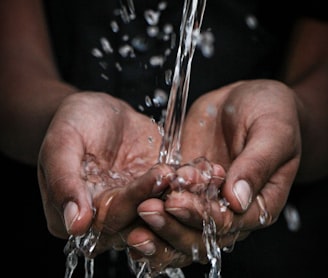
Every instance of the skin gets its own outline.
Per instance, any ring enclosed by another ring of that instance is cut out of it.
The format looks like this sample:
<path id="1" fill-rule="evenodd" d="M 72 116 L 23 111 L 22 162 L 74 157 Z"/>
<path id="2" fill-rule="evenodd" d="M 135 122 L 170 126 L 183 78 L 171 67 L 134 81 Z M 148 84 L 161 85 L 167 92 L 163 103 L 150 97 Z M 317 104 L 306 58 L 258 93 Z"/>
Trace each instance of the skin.
<path id="1" fill-rule="evenodd" d="M 7 155 L 22 162 L 38 166 L 38 175 L 43 204 L 49 230 L 55 236 L 67 239 L 69 235 L 82 235 L 92 226 L 103 233 L 96 250 L 94 256 L 110 248 L 124 248 L 128 245 L 134 258 L 147 257 L 156 272 L 167 266 L 183 266 L 191 263 L 190 242 L 199 242 L 201 262 L 206 262 L 206 255 L 202 242 L 201 231 L 202 209 L 193 202 L 181 201 L 196 198 L 188 191 L 204 180 L 196 168 L 188 165 L 176 171 L 166 165 L 156 165 L 160 139 L 157 127 L 145 116 L 138 113 L 122 101 L 100 92 L 82 92 L 77 88 L 62 81 L 55 65 L 42 12 L 41 1 L 1 0 L 0 5 L 0 17 L 4 24 L 0 24 L 0 59 L 0 127 L 3 132 L 0 138 L 0 149 Z M 323 148 L 328 142 L 327 113 L 328 69 L 328 25 L 305 18 L 297 24 L 292 40 L 283 78 L 288 87 L 280 82 L 269 80 L 242 81 L 208 93 L 197 100 L 187 115 L 182 141 L 183 163 L 205 155 L 213 169 L 213 185 L 230 204 L 223 214 L 216 199 L 211 201 L 212 212 L 218 231 L 218 243 L 222 246 L 230 246 L 236 239 L 241 240 L 250 232 L 273 223 L 283 208 L 294 179 L 308 182 L 327 176 L 328 148 Z M 250 187 L 242 192 L 250 193 L 247 204 L 242 206 L 239 198 L 234 194 L 233 186 L 238 179 L 247 181 Z M 112 181 L 103 187 L 98 184 L 98 175 L 86 174 L 86 161 L 102 174 L 100 181 Z M 177 175 L 188 179 L 188 188 L 182 192 L 176 192 Z M 127 178 L 123 184 L 114 182 L 108 173 L 108 169 Z M 263 226 L 259 222 L 260 204 L 266 205 L 265 209 L 269 216 Z M 164 190 L 166 198 L 158 198 Z M 208 134 L 201 139 L 197 134 Z M 122 203 L 128 214 L 123 213 Z"/>
<path id="2" fill-rule="evenodd" d="M 232 246 L 236 240 L 244 239 L 251 231 L 268 226 L 275 222 L 285 204 L 299 165 L 301 153 L 300 129 L 298 123 L 297 103 L 293 91 L 281 83 L 267 80 L 257 80 L 246 82 L 239 82 L 209 93 L 198 99 L 189 112 L 185 125 L 182 142 L 182 155 L 188 161 L 193 157 L 203 156 L 223 167 L 215 176 L 219 176 L 223 178 L 220 185 L 220 196 L 224 196 L 229 204 L 228 209 L 222 211 L 217 198 L 210 200 L 212 217 L 215 221 L 217 229 L 219 247 Z M 198 205 L 201 201 L 197 200 L 197 195 L 190 193 L 193 184 L 203 183 L 193 174 L 195 170 L 185 166 L 178 170 L 177 174 L 182 176 L 190 183 L 182 193 L 175 189 L 165 202 L 157 199 L 148 199 L 138 207 L 139 214 L 153 230 L 191 261 L 192 257 L 191 242 L 197 242 L 200 247 L 201 262 L 206 262 L 206 251 L 202 241 L 202 230 L 203 208 Z M 247 181 L 249 187 L 248 196 L 238 197 L 233 186 L 239 181 Z M 131 232 L 128 243 L 132 245 L 136 245 L 135 235 Z M 264 223 L 259 222 L 260 213 L 268 213 Z M 171 265 L 181 267 L 180 262 L 173 261 Z M 150 257 L 156 262 L 156 252 Z M 196 137 L 190 134 L 201 134 L 206 136 Z M 259 202 L 265 206 L 260 211 Z M 159 218 L 163 224 L 158 228 Z M 242 198 L 246 203 L 241 206 Z M 147 215 L 157 216 L 152 218 Z"/>
<path id="3" fill-rule="evenodd" d="M 290 45 L 289 54 L 282 77 L 289 86 L 270 80 L 255 80 L 236 83 L 209 93 L 199 98 L 193 105 L 187 116 L 182 142 L 182 151 L 184 159 L 200 156 L 205 156 L 222 165 L 226 170 L 226 177 L 221 189 L 223 195 L 228 201 L 230 210 L 224 212 L 216 210 L 217 202 L 212 203 L 212 214 L 219 230 L 218 244 L 222 247 L 232 245 L 237 240 L 242 240 L 252 231 L 273 224 L 282 210 L 293 182 L 303 183 L 319 180 L 327 175 L 327 150 L 328 126 L 327 108 L 328 98 L 328 46 L 328 24 L 305 18 L 296 23 Z M 176 194 L 164 203 L 154 199 L 143 202 L 138 209 L 141 216 L 152 213 L 162 218 L 160 230 L 153 219 L 143 218 L 153 230 L 178 250 L 175 254 L 180 254 L 181 261 L 172 260 L 168 265 L 182 267 L 191 257 L 190 242 L 200 242 L 202 228 L 201 215 L 191 202 L 187 204 L 183 201 L 191 198 L 185 194 Z M 247 208 L 243 209 L 233 192 L 233 186 L 237 180 L 247 180 L 251 187 L 251 200 Z M 147 258 L 150 262 L 154 261 L 154 270 L 158 269 L 157 259 L 162 255 L 155 252 Z M 258 221 L 264 207 L 268 215 L 264 225 Z M 128 240 L 131 245 L 136 245 L 137 239 L 132 232 Z M 200 246 L 201 262 L 206 262 L 204 249 Z M 153 239 L 153 235 L 143 237 L 145 241 Z M 186 240 L 186 234 L 194 236 Z M 204 134 L 196 137 L 190 134 Z M 193 124 L 202 120 L 202 124 Z M 180 229 L 181 223 L 186 225 Z"/>

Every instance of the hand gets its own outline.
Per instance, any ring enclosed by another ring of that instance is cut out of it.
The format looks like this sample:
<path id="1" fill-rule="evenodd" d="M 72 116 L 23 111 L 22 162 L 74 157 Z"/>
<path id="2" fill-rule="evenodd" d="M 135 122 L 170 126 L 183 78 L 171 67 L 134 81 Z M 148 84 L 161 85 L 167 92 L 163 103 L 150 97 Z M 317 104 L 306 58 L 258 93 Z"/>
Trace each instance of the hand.
<path id="1" fill-rule="evenodd" d="M 162 198 L 153 198 L 146 200 L 139 205 L 138 210 L 139 216 L 146 222 L 148 226 L 139 226 L 129 232 L 127 239 L 127 243 L 130 247 L 130 255 L 136 260 L 142 259 L 146 257 L 153 274 L 162 271 L 168 267 L 182 267 L 187 265 L 198 258 L 193 257 L 192 247 L 197 247 L 200 262 L 207 262 L 207 255 L 202 236 L 202 230 L 198 226 L 198 215 L 200 215 L 205 219 L 210 220 L 207 216 L 211 214 L 211 202 L 218 207 L 218 193 L 223 182 L 225 173 L 223 168 L 219 165 L 212 164 L 202 157 L 180 167 L 176 172 L 176 178 L 170 182 L 170 188 Z M 178 221 L 170 212 L 165 210 L 165 201 L 173 200 L 179 195 L 179 208 L 173 208 L 175 214 L 187 221 L 186 223 Z M 194 218 L 190 213 L 189 207 L 198 211 Z M 197 226 L 191 227 L 195 222 Z"/>
<path id="2" fill-rule="evenodd" d="M 285 204 L 299 164 L 301 152 L 301 144 L 298 114 L 298 104 L 292 91 L 287 87 L 279 82 L 267 80 L 255 80 L 236 83 L 206 94 L 196 101 L 191 108 L 186 119 L 182 142 L 182 155 L 184 162 L 189 161 L 196 157 L 205 157 L 212 162 L 223 166 L 226 172 L 225 180 L 220 189 L 220 196 L 221 204 L 215 200 L 211 202 L 211 214 L 216 224 L 218 235 L 218 243 L 220 247 L 232 246 L 236 240 L 244 239 L 252 231 L 270 225 L 277 219 Z M 171 260 L 171 265 L 179 266 L 190 263 L 192 242 L 201 243 L 203 213 L 194 205 L 200 202 L 189 201 L 198 197 L 185 190 L 182 194 L 173 191 L 170 197 L 163 204 L 158 200 L 148 200 L 140 205 L 141 216 L 150 213 L 155 214 L 162 218 L 160 230 L 150 219 L 143 219 L 164 242 L 169 243 L 176 254 L 181 254 L 179 262 Z M 155 262 L 160 253 L 153 253 L 151 259 Z M 131 243 L 137 237 L 133 232 L 130 236 Z M 206 261 L 205 255 L 202 250 L 200 261 Z M 154 235 L 150 235 L 148 231 L 148 237 L 154 241 Z"/>
<path id="3" fill-rule="evenodd" d="M 292 90 L 280 82 L 268 80 L 255 80 L 235 83 L 204 95 L 196 101 L 190 111 L 186 120 L 182 144 L 182 156 L 186 162 L 196 157 L 203 156 L 210 161 L 222 165 L 227 171 L 226 180 L 222 188 L 221 194 L 229 202 L 229 208 L 238 213 L 245 213 L 248 209 L 254 212 L 254 217 L 242 225 L 251 229 L 259 226 L 257 205 L 253 202 L 260 193 L 264 199 L 270 222 L 276 220 L 287 199 L 288 194 L 297 172 L 301 155 L 301 139 L 298 114 L 299 104 Z"/>
<path id="4" fill-rule="evenodd" d="M 152 122 L 150 118 L 136 112 L 125 103 L 106 94 L 90 92 L 76 94 L 66 98 L 58 109 L 49 127 L 40 150 L 38 166 L 38 176 L 45 214 L 50 232 L 57 237 L 67 238 L 68 234 L 75 235 L 83 235 L 92 226 L 104 235 L 108 233 L 117 235 L 134 222 L 137 217 L 136 208 L 139 203 L 147 198 L 160 194 L 168 184 L 165 178 L 173 171 L 166 165 L 153 167 L 157 162 L 161 138 L 157 125 Z M 96 248 L 100 252 L 111 245 L 123 243 L 113 243 L 101 238 Z"/>

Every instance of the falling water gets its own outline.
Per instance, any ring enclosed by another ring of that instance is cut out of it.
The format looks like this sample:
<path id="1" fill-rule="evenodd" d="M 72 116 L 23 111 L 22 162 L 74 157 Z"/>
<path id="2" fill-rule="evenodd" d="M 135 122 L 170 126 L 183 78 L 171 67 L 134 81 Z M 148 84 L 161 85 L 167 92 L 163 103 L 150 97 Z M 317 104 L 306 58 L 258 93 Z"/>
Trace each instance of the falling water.
<path id="1" fill-rule="evenodd" d="M 159 156 L 159 162 L 166 163 L 178 167 L 181 161 L 180 152 L 180 138 L 186 110 L 186 105 L 188 97 L 192 60 L 196 46 L 200 37 L 200 31 L 206 4 L 206 0 L 185 0 L 184 4 L 183 13 L 180 29 L 180 40 L 176 60 L 172 84 L 165 122 L 162 144 Z M 216 278 L 220 277 L 221 265 L 221 252 L 216 241 L 216 226 L 214 221 L 211 216 L 210 206 L 209 202 L 214 198 L 210 188 L 208 188 L 204 195 L 200 196 L 204 199 L 206 209 L 203 218 L 203 234 L 208 258 L 211 264 L 211 269 L 209 274 L 209 278 Z M 210 172 L 211 169 L 209 165 L 205 163 L 207 166 L 203 173 Z M 191 246 L 193 254 L 198 254 L 197 248 Z M 202 160 L 200 162 L 204 164 Z M 215 197 L 218 195 L 215 193 Z"/>
<path id="2" fill-rule="evenodd" d="M 158 158 L 159 162 L 169 164 L 176 167 L 180 167 L 180 138 L 185 115 L 189 89 L 191 66 L 193 57 L 197 43 L 202 40 L 200 31 L 206 4 L 206 0 L 185 0 L 184 4 L 180 29 L 180 39 L 176 59 L 173 78 L 163 132 L 162 143 Z M 93 266 L 94 260 L 89 258 L 95 247 L 100 234 L 96 234 L 91 229 L 87 234 L 79 237 L 70 237 L 66 245 L 64 250 L 67 257 L 65 278 L 71 278 L 78 262 L 78 257 L 83 255 L 85 260 L 85 278 L 93 278 Z M 211 270 L 209 274 L 209 278 L 219 278 L 221 266 L 221 254 L 216 242 L 216 228 L 215 223 L 210 215 L 210 188 L 202 196 L 206 208 L 204 212 L 203 229 L 204 242 L 206 247 L 208 258 L 211 264 Z M 129 265 L 138 278 L 154 277 L 158 274 L 152 274 L 147 261 L 141 262 L 132 261 L 128 254 Z M 135 16 L 133 0 L 120 0 L 121 5 L 120 14 L 123 22 L 127 23 L 133 20 Z M 170 278 L 183 278 L 184 274 L 180 268 L 166 268 L 159 274 L 162 278 L 165 275 Z M 101 41 L 102 47 L 105 53 L 112 53 L 113 50 L 107 40 L 103 38 Z M 193 258 L 197 260 L 198 248 L 192 245 Z M 145 14 L 145 16 L 154 20 L 158 19 L 158 14 Z M 95 48 L 92 53 L 96 57 L 101 57 L 102 53 Z M 128 49 L 121 49 L 118 51 L 129 51 L 129 56 L 133 55 L 133 46 Z M 153 34 L 155 27 L 151 24 L 148 34 Z M 111 24 L 113 31 L 119 28 L 113 21 Z M 206 171 L 210 172 L 211 168 L 209 166 Z"/>
<path id="3" fill-rule="evenodd" d="M 188 96 L 192 61 L 193 57 L 200 35 L 200 30 L 205 9 L 206 4 L 206 0 L 185 0 L 184 4 L 180 29 L 180 37 L 175 64 L 173 79 L 170 94 L 164 126 L 162 142 L 161 148 L 159 154 L 159 162 L 168 164 L 178 168 L 180 164 L 181 159 L 180 154 L 180 143 L 181 133 L 185 115 Z M 215 223 L 209 215 L 209 210 L 204 218 L 204 239 L 212 269 L 210 273 L 211 278 L 219 277 L 220 269 L 220 250 L 216 245 L 216 234 Z M 152 277 L 152 275 L 146 261 L 142 262 L 136 262 L 129 260 L 132 267 L 138 275 L 138 277 Z M 171 268 L 164 270 L 164 274 L 171 278 L 183 278 L 184 275 L 181 269 Z M 198 250 L 192 247 L 193 251 L 197 253 Z"/>
<path id="4" fill-rule="evenodd" d="M 185 0 L 183 10 L 182 19 L 180 27 L 180 39 L 177 54 L 169 100 L 165 122 L 162 144 L 159 156 L 159 162 L 165 163 L 178 166 L 180 163 L 180 140 L 182 127 L 184 120 L 185 113 L 188 96 L 192 61 L 198 38 L 200 34 L 200 28 L 202 23 L 203 15 L 205 10 L 206 0 Z"/>

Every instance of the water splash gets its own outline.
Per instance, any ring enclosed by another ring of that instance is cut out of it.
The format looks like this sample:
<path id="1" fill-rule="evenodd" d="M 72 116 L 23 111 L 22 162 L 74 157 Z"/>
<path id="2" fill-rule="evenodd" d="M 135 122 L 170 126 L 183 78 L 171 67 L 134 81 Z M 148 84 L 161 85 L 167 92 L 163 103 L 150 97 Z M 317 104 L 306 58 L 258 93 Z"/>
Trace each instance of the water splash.
<path id="1" fill-rule="evenodd" d="M 203 36 L 201 35 L 200 31 L 206 4 L 206 0 L 185 0 L 182 15 L 182 19 L 180 27 L 180 37 L 173 77 L 173 81 L 171 82 L 171 72 L 166 72 L 166 83 L 171 84 L 171 88 L 169 100 L 165 117 L 165 123 L 161 132 L 163 136 L 161 149 L 160 149 L 158 161 L 162 163 L 166 163 L 178 167 L 181 161 L 180 150 L 180 142 L 181 132 L 185 114 L 189 88 L 192 60 L 197 44 L 202 45 L 201 50 L 204 56 L 209 57 L 213 51 L 211 47 L 213 39 L 209 33 Z M 85 262 L 85 278 L 93 278 L 93 266 L 94 260 L 89 257 L 94 250 L 100 234 L 90 229 L 87 234 L 79 237 L 70 237 L 65 247 L 64 251 L 67 256 L 65 278 L 71 278 L 74 271 L 78 263 L 78 256 L 84 256 Z M 216 242 L 216 230 L 215 223 L 211 217 L 208 195 L 211 191 L 209 189 L 205 191 L 208 196 L 204 199 L 206 207 L 204 214 L 203 229 L 203 235 L 208 257 L 211 264 L 211 269 L 209 278 L 216 278 L 220 277 L 221 262 L 221 254 Z M 158 7 L 158 11 L 149 10 L 145 12 L 144 16 L 149 25 L 148 28 L 148 36 L 157 36 L 159 31 L 156 26 L 160 16 L 160 12 L 166 9 L 166 2 L 161 2 Z M 152 273 L 148 260 L 140 261 L 133 261 L 127 252 L 130 268 L 135 273 L 137 278 L 142 278 L 155 277 L 157 274 Z M 116 11 L 124 23 L 128 23 L 135 19 L 135 13 L 133 0 L 120 0 L 121 5 L 121 9 Z M 133 38 L 131 44 L 125 43 L 118 51 L 122 57 L 136 58 L 135 49 L 141 50 L 143 46 L 143 41 L 137 38 Z M 106 38 L 100 38 L 101 49 L 95 47 L 92 51 L 93 56 L 101 59 L 105 55 L 112 54 L 113 50 L 109 42 Z M 159 274 L 161 277 L 165 275 L 170 278 L 184 278 L 184 274 L 180 268 L 171 268 L 167 267 Z M 164 29 L 164 33 L 163 40 L 171 42 L 171 50 L 175 47 L 175 36 L 172 26 L 167 24 Z M 153 56 L 150 61 L 150 65 L 155 66 L 162 66 L 165 60 L 165 56 L 172 52 L 168 49 L 163 56 Z M 166 103 L 165 95 L 161 92 L 157 93 L 154 98 L 148 100 L 156 105 Z M 192 246 L 193 257 L 196 262 L 198 259 L 198 247 Z M 116 21 L 110 23 L 112 29 L 115 33 L 119 31 L 119 27 Z M 100 61 L 100 65 L 103 69 L 107 69 L 107 64 Z M 117 70 L 122 71 L 121 65 L 117 64 Z M 104 79 L 108 79 L 107 75 L 103 74 Z M 125 38 L 126 43 L 130 38 Z M 106 181 L 102 184 L 108 184 Z"/>
<path id="2" fill-rule="evenodd" d="M 164 132 L 159 157 L 159 162 L 164 163 L 178 167 L 181 161 L 180 146 L 181 133 L 185 115 L 188 96 L 192 61 L 195 49 L 199 41 L 207 39 L 212 42 L 213 38 L 208 35 L 204 37 L 199 36 L 206 4 L 206 0 L 187 0 L 184 2 L 183 15 L 180 30 L 180 38 L 174 71 L 173 79 L 164 127 Z M 216 226 L 214 221 L 211 216 L 210 202 L 213 200 L 213 196 L 217 199 L 217 190 L 212 195 L 210 183 L 205 185 L 209 187 L 204 191 L 206 196 L 200 196 L 204 203 L 205 207 L 203 219 L 203 235 L 208 257 L 211 264 L 211 269 L 209 275 L 210 278 L 216 278 L 220 277 L 221 267 L 221 251 L 216 240 Z M 208 178 L 211 178 L 210 167 L 208 163 L 202 174 L 208 175 Z M 192 246 L 192 253 L 195 260 L 198 253 L 197 247 Z M 210 56 L 213 50 L 208 48 L 203 48 L 203 52 Z M 197 160 L 195 166 L 197 167 L 205 161 Z M 212 43 L 205 43 L 206 47 Z"/>
<path id="3" fill-rule="evenodd" d="M 101 234 L 90 229 L 85 235 L 79 236 L 71 236 L 65 246 L 64 251 L 67 257 L 66 260 L 66 267 L 65 278 L 71 278 L 78 264 L 79 257 L 83 256 L 85 263 L 85 278 L 92 278 L 93 276 L 94 263 L 94 259 L 90 257 L 95 247 L 100 235 Z"/>
<path id="4" fill-rule="evenodd" d="M 163 131 L 162 143 L 158 160 L 161 163 L 165 163 L 176 167 L 180 166 L 181 159 L 180 152 L 180 138 L 186 110 L 186 106 L 188 95 L 192 61 L 198 40 L 206 3 L 206 0 L 185 0 L 183 8 L 182 17 L 180 28 L 180 37 L 175 64 L 174 73 Z M 134 270 L 138 277 L 153 277 L 147 260 L 140 262 L 135 262 L 130 259 L 130 264 Z M 208 227 L 208 221 L 205 219 L 205 229 L 204 235 L 206 244 L 214 248 L 208 248 L 211 262 L 219 256 L 211 249 L 215 249 L 212 238 L 213 225 L 214 221 L 210 222 L 212 225 Z M 173 278 L 184 278 L 184 274 L 180 268 L 165 269 L 166 276 Z M 157 22 L 158 14 L 148 10 L 147 15 L 148 21 Z M 212 272 L 218 272 L 215 268 Z M 218 263 L 211 263 L 216 266 Z M 216 236 L 214 236 L 215 240 L 216 243 Z M 193 248 L 194 251 L 198 248 Z"/>
<path id="5" fill-rule="evenodd" d="M 203 45 L 208 46 L 201 49 L 209 57 L 212 53 L 212 48 L 207 47 L 212 43 L 213 39 L 208 33 L 203 38 L 200 31 L 206 4 L 206 0 L 187 0 L 184 2 L 183 15 L 180 30 L 180 38 L 174 71 L 173 79 L 164 127 L 164 132 L 159 157 L 159 162 L 179 167 L 181 162 L 180 145 L 181 133 L 185 115 L 188 96 L 192 61 L 196 46 L 201 41 L 207 41 Z M 209 274 L 209 278 L 219 278 L 221 270 L 221 250 L 217 244 L 216 235 L 216 225 L 211 216 L 210 202 L 213 200 L 213 196 L 217 199 L 217 190 L 212 195 L 210 184 L 205 184 L 207 187 L 205 191 L 205 196 L 200 196 L 204 202 L 205 208 L 203 218 L 203 236 L 208 258 L 211 264 L 211 269 Z M 197 247 L 192 246 L 192 253 L 195 260 L 198 253 Z M 206 171 L 202 174 L 207 174 L 210 179 L 211 173 L 206 173 L 212 169 L 207 163 Z M 197 163 L 205 163 L 198 160 L 194 166 L 198 167 Z"/>

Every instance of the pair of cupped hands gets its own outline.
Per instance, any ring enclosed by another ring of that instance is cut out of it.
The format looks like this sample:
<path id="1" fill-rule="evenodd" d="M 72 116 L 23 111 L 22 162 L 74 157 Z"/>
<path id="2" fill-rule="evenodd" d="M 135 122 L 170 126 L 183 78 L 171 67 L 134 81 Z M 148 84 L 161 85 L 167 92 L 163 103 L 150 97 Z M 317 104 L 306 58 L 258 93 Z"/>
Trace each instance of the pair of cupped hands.
<path id="1" fill-rule="evenodd" d="M 245 238 L 251 232 L 274 223 L 285 205 L 300 162 L 301 146 L 297 101 L 293 91 L 282 83 L 270 80 L 253 80 L 237 82 L 205 94 L 195 101 L 186 115 L 181 138 L 181 164 L 177 168 L 158 161 L 162 138 L 157 124 L 148 117 L 135 111 L 126 103 L 105 93 L 95 92 L 83 92 L 74 94 L 66 98 L 59 107 L 49 127 L 40 150 L 38 166 L 38 178 L 49 231 L 56 237 L 66 238 L 70 235 L 81 236 L 91 229 L 101 233 L 91 257 L 111 248 L 120 250 L 127 248 L 133 259 L 137 260 L 147 258 L 153 270 L 169 267 L 183 267 L 194 261 L 192 247 L 197 246 L 200 263 L 207 263 L 207 254 L 203 237 L 203 222 L 208 212 L 215 223 L 218 247 L 223 248 Z"/>

